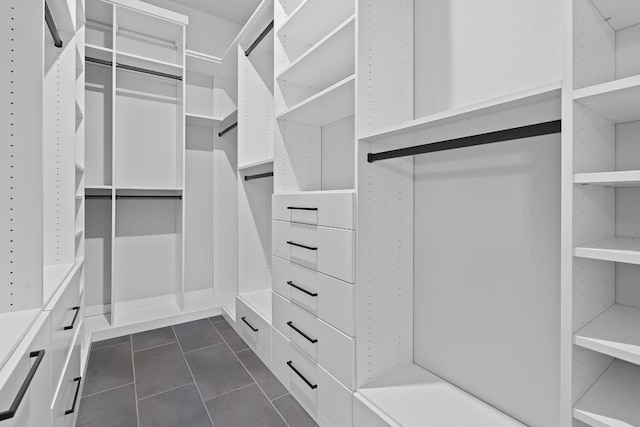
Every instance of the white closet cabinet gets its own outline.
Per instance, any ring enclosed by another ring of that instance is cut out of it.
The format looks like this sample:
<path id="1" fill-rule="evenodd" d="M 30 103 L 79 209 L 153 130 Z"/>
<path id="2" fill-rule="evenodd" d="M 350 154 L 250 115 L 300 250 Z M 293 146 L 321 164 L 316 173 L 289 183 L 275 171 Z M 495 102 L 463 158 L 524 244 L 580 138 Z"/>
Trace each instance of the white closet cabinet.
<path id="1" fill-rule="evenodd" d="M 567 195 L 566 202 L 564 253 L 568 261 L 565 273 L 563 333 L 565 345 L 563 355 L 563 426 L 640 425 L 640 411 L 636 402 L 640 392 L 640 289 L 638 285 L 640 253 L 639 188 L 638 133 L 640 129 L 640 56 L 640 7 L 633 1 L 609 2 L 574 0 L 568 6 L 566 55 L 571 59 L 565 74 L 565 113 L 563 119 L 567 125 L 564 140 L 566 153 L 564 183 Z"/>

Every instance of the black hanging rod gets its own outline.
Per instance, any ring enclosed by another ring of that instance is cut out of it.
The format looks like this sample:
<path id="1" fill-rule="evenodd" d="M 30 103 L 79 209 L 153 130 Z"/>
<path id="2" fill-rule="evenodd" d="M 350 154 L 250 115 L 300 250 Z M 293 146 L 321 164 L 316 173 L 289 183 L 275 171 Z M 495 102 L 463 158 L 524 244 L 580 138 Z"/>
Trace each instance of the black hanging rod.
<path id="1" fill-rule="evenodd" d="M 182 76 L 174 75 L 157 71 L 129 65 L 120 63 L 116 63 L 116 67 L 122 69 L 148 74 L 156 76 L 175 80 L 182 81 Z"/>
<path id="2" fill-rule="evenodd" d="M 253 175 L 248 175 L 244 177 L 245 182 L 246 181 L 263 178 L 269 177 L 273 177 L 273 172 L 268 172 L 266 173 L 259 174 Z"/>
<path id="3" fill-rule="evenodd" d="M 452 139 L 405 148 L 386 151 L 378 153 L 369 153 L 366 160 L 370 163 L 380 160 L 417 155 L 421 154 L 461 148 L 514 140 L 558 133 L 561 133 L 561 120 L 540 123 L 475 135 Z"/>
<path id="4" fill-rule="evenodd" d="M 45 0 L 45 21 L 53 39 L 55 47 L 59 48 L 63 47 L 63 43 L 61 39 L 50 11 L 47 3 Z"/>
<path id="5" fill-rule="evenodd" d="M 85 199 L 111 199 L 111 195 L 85 195 Z"/>
<path id="6" fill-rule="evenodd" d="M 112 61 L 105 60 L 97 58 L 86 56 L 85 59 L 86 62 L 93 63 L 110 67 L 113 65 Z"/>
<path id="7" fill-rule="evenodd" d="M 220 132 L 218 134 L 219 137 L 221 137 L 238 126 L 238 122 L 236 122 L 234 123 Z"/>
<path id="8" fill-rule="evenodd" d="M 179 195 L 116 195 L 116 199 L 170 199 L 181 200 L 183 196 Z"/>
<path id="9" fill-rule="evenodd" d="M 273 28 L 274 26 L 274 21 L 272 20 L 263 31 L 250 46 L 245 52 L 245 56 L 248 57 L 251 53 L 267 35 Z"/>

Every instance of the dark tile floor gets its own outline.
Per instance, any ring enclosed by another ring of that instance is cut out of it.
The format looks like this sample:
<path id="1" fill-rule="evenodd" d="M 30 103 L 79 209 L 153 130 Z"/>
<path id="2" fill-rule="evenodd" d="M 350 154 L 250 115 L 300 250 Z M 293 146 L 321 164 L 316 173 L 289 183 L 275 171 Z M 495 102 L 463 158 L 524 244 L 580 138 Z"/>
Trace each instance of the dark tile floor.
<path id="1" fill-rule="evenodd" d="M 77 426 L 116 427 L 213 427 L 298 427 L 317 426 L 314 422 L 284 387 L 222 317 L 209 318 L 94 343 L 90 353 Z"/>

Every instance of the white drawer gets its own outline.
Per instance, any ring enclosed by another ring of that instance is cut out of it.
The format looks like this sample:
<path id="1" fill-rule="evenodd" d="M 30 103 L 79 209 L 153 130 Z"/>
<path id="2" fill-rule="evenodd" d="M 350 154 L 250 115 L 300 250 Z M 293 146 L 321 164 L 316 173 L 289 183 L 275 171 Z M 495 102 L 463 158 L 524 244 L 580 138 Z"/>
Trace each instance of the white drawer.
<path id="1" fill-rule="evenodd" d="M 81 322 L 81 312 L 79 288 L 81 268 L 65 283 L 61 289 L 62 294 L 56 302 L 51 311 L 51 338 L 52 360 L 52 393 L 54 393 L 71 347 L 73 338 Z"/>
<path id="2" fill-rule="evenodd" d="M 289 379 L 287 386 L 291 394 L 316 418 L 319 410 L 335 427 L 347 427 L 352 425 L 352 393 L 320 366 L 316 364 L 302 352 L 277 330 L 273 329 L 274 345 L 273 360 L 276 365 Z"/>
<path id="3" fill-rule="evenodd" d="M 247 344 L 254 350 L 258 348 L 269 357 L 271 357 L 271 325 L 263 317 L 259 315 L 252 309 L 240 298 L 236 298 L 236 315 L 237 323 L 240 328 L 240 334 Z"/>
<path id="4" fill-rule="evenodd" d="M 80 363 L 82 334 L 76 334 L 76 337 L 59 384 L 53 403 L 53 427 L 73 427 L 75 423 L 80 403 L 80 398 L 79 394 L 81 383 L 81 372 Z"/>
<path id="5" fill-rule="evenodd" d="M 0 426 L 5 427 L 45 426 L 51 426 L 51 385 L 50 321 L 49 312 L 43 312 L 9 358 L 0 372 L 0 412 L 4 415 L 11 407 L 13 402 L 21 395 L 20 391 L 24 385 L 27 386 L 15 412 L 9 417 L 0 421 Z M 30 382 L 28 380 L 30 372 L 34 372 Z"/>
<path id="6" fill-rule="evenodd" d="M 355 283 L 355 231 L 296 223 L 273 220 L 273 229 L 272 249 L 273 255 L 351 283 Z"/>
<path id="7" fill-rule="evenodd" d="M 272 211 L 273 219 L 348 229 L 356 229 L 355 196 L 355 191 L 346 191 L 326 192 L 312 192 L 281 194 L 272 195 Z"/>
<path id="8" fill-rule="evenodd" d="M 311 314 L 301 309 L 279 295 L 274 293 L 273 300 L 273 326 L 285 336 L 292 344 L 300 349 L 308 356 L 328 371 L 348 388 L 353 388 L 353 365 L 355 344 L 354 339 L 347 336 Z"/>
<path id="9" fill-rule="evenodd" d="M 272 262 L 273 289 L 279 294 L 298 306 L 319 317 L 326 322 L 350 336 L 355 336 L 354 316 L 355 312 L 354 303 L 354 286 L 343 281 L 274 256 Z"/>

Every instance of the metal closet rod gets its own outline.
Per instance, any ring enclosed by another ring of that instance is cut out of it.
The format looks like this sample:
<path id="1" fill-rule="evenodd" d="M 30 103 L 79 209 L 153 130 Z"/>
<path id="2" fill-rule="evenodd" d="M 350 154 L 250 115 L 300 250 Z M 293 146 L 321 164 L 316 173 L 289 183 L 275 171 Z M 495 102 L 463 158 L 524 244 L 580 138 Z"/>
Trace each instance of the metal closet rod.
<path id="1" fill-rule="evenodd" d="M 58 31 L 50 11 L 47 3 L 45 0 L 45 21 L 53 39 L 55 47 L 59 48 L 63 47 L 63 43 L 61 39 Z"/>
<path id="2" fill-rule="evenodd" d="M 273 172 L 267 172 L 267 173 L 252 175 L 248 175 L 244 177 L 245 182 L 246 181 L 263 178 L 269 177 L 273 177 Z"/>
<path id="3" fill-rule="evenodd" d="M 263 31 L 249 47 L 245 52 L 245 56 L 248 57 L 251 53 L 267 35 L 273 28 L 274 26 L 274 21 L 272 20 Z"/>
<path id="4" fill-rule="evenodd" d="M 120 63 L 116 63 L 116 68 L 118 68 L 133 71 L 147 74 L 170 79 L 182 81 L 182 76 L 179 76 L 148 69 L 143 68 Z M 84 60 L 88 62 L 106 66 L 112 67 L 114 62 L 106 60 L 90 57 L 86 56 Z"/>
<path id="5" fill-rule="evenodd" d="M 181 200 L 183 196 L 179 195 L 116 195 L 116 199 L 174 199 Z M 110 195 L 86 195 L 84 199 L 110 199 L 113 197 Z"/>
<path id="6" fill-rule="evenodd" d="M 238 126 L 238 122 L 236 122 L 234 123 L 220 132 L 218 134 L 219 137 L 221 137 Z"/>
<path id="7" fill-rule="evenodd" d="M 410 156 L 441 151 L 456 149 L 526 138 L 561 133 L 561 120 L 551 121 L 475 135 L 430 143 L 411 147 L 386 151 L 378 153 L 369 153 L 366 160 L 370 163 L 380 160 Z"/>

